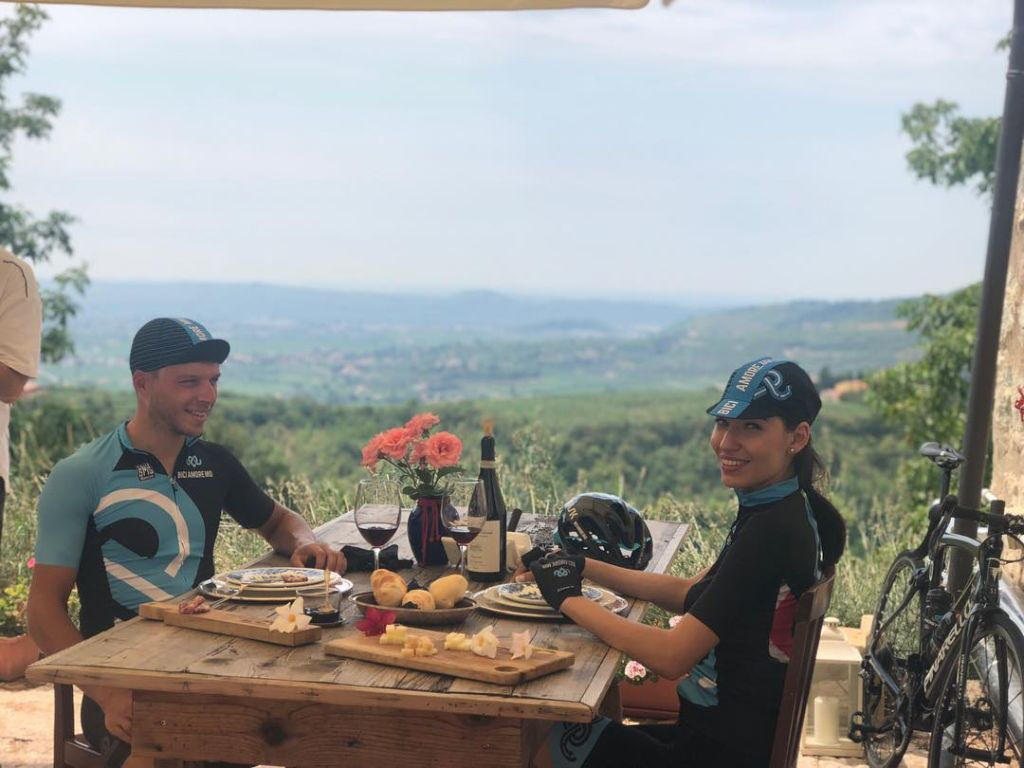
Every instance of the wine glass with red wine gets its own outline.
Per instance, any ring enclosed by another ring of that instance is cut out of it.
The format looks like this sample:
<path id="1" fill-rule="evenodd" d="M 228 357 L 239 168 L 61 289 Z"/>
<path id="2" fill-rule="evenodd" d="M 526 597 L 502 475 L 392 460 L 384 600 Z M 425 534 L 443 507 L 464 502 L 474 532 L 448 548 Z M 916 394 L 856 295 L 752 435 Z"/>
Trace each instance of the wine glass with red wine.
<path id="1" fill-rule="evenodd" d="M 362 536 L 371 546 L 374 558 L 374 570 L 379 569 L 380 549 L 395 535 L 401 520 L 401 502 L 399 485 L 397 481 L 381 477 L 376 477 L 359 480 L 356 493 L 354 518 L 357 528 Z"/>
<path id="2" fill-rule="evenodd" d="M 458 544 L 460 552 L 460 574 L 465 576 L 468 544 L 479 534 L 487 519 L 487 507 L 483 484 L 479 479 L 454 481 L 451 485 L 442 503 L 442 521 L 449 534 Z"/>

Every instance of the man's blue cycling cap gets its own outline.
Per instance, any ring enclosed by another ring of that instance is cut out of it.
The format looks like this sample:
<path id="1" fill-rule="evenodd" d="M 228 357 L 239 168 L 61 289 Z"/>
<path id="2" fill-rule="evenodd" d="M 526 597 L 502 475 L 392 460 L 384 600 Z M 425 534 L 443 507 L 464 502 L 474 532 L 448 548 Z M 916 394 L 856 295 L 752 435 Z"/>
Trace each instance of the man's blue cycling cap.
<path id="1" fill-rule="evenodd" d="M 139 371 L 151 372 L 167 366 L 195 362 L 207 362 L 222 363 L 231 351 L 228 341 L 213 338 L 209 331 L 201 324 L 188 318 L 156 318 L 143 325 L 135 335 L 130 351 L 130 367 L 132 372 Z"/>
<path id="2" fill-rule="evenodd" d="M 809 375 L 796 363 L 785 360 L 775 360 L 767 356 L 746 363 L 735 370 L 730 377 L 720 400 L 706 412 L 717 418 L 730 418 L 756 419 L 777 416 L 790 420 L 813 422 L 821 408 L 821 400 Z"/>

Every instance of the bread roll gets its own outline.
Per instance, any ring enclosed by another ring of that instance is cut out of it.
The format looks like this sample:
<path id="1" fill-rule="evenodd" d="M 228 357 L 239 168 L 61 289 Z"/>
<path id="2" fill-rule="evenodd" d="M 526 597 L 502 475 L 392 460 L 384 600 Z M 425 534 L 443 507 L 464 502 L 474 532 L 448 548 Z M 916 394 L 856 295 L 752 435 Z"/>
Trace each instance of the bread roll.
<path id="1" fill-rule="evenodd" d="M 371 574 L 371 586 L 374 597 L 378 605 L 388 607 L 395 607 L 400 605 L 408 590 L 404 580 L 396 574 L 385 569 L 378 569 Z"/>
<path id="2" fill-rule="evenodd" d="M 429 592 L 433 597 L 437 607 L 441 609 L 453 608 L 458 601 L 465 595 L 468 587 L 468 581 L 462 575 L 452 574 L 447 576 L 437 579 L 429 585 Z"/>
<path id="3" fill-rule="evenodd" d="M 401 602 L 402 607 L 407 608 L 414 608 L 425 611 L 434 611 L 436 606 L 434 598 L 428 591 L 420 589 L 407 592 Z"/>
<path id="4" fill-rule="evenodd" d="M 370 576 L 370 581 L 371 589 L 377 588 L 378 584 L 385 580 L 397 577 L 397 574 L 387 569 L 380 568 L 373 571 Z"/>

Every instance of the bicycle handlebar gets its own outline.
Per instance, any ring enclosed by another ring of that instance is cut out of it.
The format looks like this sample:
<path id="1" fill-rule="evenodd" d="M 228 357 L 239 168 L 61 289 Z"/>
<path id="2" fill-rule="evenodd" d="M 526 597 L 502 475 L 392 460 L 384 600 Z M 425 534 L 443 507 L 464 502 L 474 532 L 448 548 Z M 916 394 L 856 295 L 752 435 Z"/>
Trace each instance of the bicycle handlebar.
<path id="1" fill-rule="evenodd" d="M 1020 516 L 1002 514 L 1005 504 L 1002 500 L 994 500 L 990 506 L 996 512 L 988 512 L 961 506 L 955 495 L 950 494 L 945 497 L 940 504 L 934 506 L 929 512 L 929 528 L 926 538 L 928 552 L 935 552 L 949 523 L 953 519 L 971 520 L 988 527 L 988 536 L 1008 534 L 1019 536 L 1024 534 L 1024 517 Z"/>

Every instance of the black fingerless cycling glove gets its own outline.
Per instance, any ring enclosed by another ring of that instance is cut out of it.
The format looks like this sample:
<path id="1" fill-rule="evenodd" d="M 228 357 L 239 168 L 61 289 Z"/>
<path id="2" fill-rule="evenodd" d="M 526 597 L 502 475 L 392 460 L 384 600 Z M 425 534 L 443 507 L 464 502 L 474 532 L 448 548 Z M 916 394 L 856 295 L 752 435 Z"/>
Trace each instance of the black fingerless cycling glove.
<path id="1" fill-rule="evenodd" d="M 580 574 L 582 575 L 585 567 L 585 557 L 581 555 L 569 555 L 559 549 L 547 549 L 540 547 L 534 547 L 523 555 L 521 559 L 523 567 L 529 570 L 533 562 L 547 556 L 559 555 L 571 559 L 575 564 Z"/>
<path id="2" fill-rule="evenodd" d="M 536 560 L 530 565 L 530 569 L 545 600 L 554 610 L 560 610 L 563 601 L 568 598 L 582 595 L 582 576 L 574 559 L 561 553 L 556 553 Z"/>

